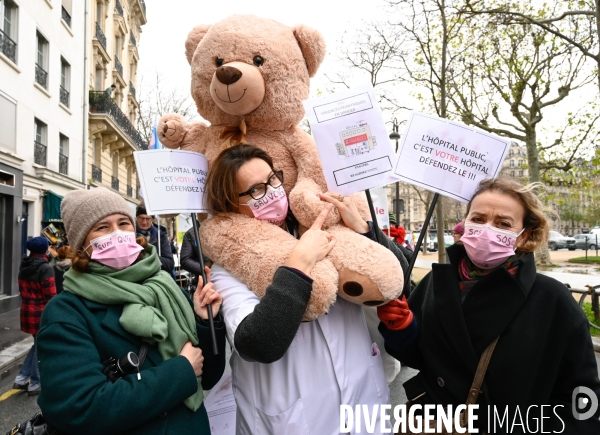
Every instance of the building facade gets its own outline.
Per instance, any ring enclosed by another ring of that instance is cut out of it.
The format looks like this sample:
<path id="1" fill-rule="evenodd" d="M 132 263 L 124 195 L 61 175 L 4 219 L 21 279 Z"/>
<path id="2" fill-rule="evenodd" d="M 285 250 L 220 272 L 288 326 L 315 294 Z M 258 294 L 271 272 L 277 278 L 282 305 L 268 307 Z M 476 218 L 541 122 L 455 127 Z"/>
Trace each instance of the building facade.
<path id="1" fill-rule="evenodd" d="M 53 241 L 60 241 L 64 236 L 60 220 L 60 202 L 65 194 L 72 190 L 105 186 L 119 192 L 134 209 L 137 204 L 137 177 L 132 153 L 146 145 L 135 127 L 138 108 L 135 90 L 137 82 L 138 47 L 142 26 L 147 22 L 144 0 L 0 0 L 0 152 L 0 297 L 18 294 L 17 275 L 22 256 L 26 254 L 25 243 L 28 238 L 43 234 Z"/>

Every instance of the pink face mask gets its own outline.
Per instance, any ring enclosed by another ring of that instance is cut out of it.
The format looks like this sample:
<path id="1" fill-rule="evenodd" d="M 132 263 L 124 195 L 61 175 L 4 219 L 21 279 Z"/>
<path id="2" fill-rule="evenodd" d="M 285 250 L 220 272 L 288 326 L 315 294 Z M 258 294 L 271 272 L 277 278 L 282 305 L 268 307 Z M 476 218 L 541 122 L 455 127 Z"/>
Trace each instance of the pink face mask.
<path id="1" fill-rule="evenodd" d="M 110 234 L 96 238 L 90 241 L 90 245 L 93 249 L 91 259 L 116 270 L 121 270 L 131 265 L 136 259 L 139 253 L 143 248 L 137 244 L 134 232 L 118 230 Z"/>
<path id="2" fill-rule="evenodd" d="M 258 200 L 250 199 L 247 204 L 239 204 L 249 206 L 255 218 L 261 220 L 267 221 L 275 225 L 281 225 L 286 219 L 288 211 L 288 201 L 286 193 L 282 186 L 275 188 L 269 185 L 267 189 L 264 197 Z"/>
<path id="3" fill-rule="evenodd" d="M 482 269 L 490 269 L 498 266 L 507 260 L 510 256 L 514 255 L 516 239 L 523 233 L 524 229 L 518 234 L 508 230 L 499 229 L 489 224 L 484 224 L 466 223 L 464 233 L 460 240 L 463 244 L 470 259 L 476 266 Z"/>

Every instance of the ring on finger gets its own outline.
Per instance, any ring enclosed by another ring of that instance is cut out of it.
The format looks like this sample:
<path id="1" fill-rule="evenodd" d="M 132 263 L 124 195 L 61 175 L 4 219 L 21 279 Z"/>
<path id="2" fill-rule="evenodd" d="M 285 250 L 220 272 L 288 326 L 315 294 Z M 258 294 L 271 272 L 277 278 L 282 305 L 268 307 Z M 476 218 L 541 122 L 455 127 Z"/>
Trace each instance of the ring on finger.
<path id="1" fill-rule="evenodd" d="M 345 195 L 344 194 L 340 194 L 338 197 L 338 200 L 341 202 L 343 202 L 343 200 L 345 197 Z"/>

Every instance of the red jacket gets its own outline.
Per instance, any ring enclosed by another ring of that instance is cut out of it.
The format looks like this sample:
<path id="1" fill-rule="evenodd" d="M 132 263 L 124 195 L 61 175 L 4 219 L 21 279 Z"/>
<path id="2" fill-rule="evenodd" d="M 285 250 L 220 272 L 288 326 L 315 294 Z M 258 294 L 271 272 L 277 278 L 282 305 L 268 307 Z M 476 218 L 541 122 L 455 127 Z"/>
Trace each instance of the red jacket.
<path id="1" fill-rule="evenodd" d="M 42 312 L 48 302 L 56 293 L 54 270 L 50 265 L 46 256 L 38 254 L 32 254 L 28 257 L 24 258 L 21 264 L 18 279 L 19 290 L 22 300 L 20 315 L 21 325 L 21 330 L 26 333 L 37 334 L 39 328 Z"/>

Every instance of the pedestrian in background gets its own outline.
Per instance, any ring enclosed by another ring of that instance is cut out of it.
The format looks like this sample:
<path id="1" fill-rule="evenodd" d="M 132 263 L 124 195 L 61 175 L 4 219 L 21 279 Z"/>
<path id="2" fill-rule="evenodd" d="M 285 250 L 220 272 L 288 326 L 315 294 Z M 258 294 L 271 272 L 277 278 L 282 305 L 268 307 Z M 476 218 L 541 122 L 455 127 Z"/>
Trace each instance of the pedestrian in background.
<path id="1" fill-rule="evenodd" d="M 167 234 L 166 228 L 161 226 L 159 227 L 152 222 L 153 217 L 147 214 L 145 207 L 139 206 L 136 210 L 136 233 L 145 237 L 149 244 L 153 245 L 157 250 L 157 251 L 161 265 L 161 269 L 173 276 L 174 265 L 174 261 L 171 243 Z M 160 232 L 160 249 L 159 246 L 159 230 Z"/>
<path id="2" fill-rule="evenodd" d="M 185 233 L 182 244 L 180 255 L 180 264 L 183 269 L 193 274 L 197 277 L 201 275 L 201 267 L 199 259 L 196 239 L 194 233 L 194 228 L 192 227 Z M 203 263 L 210 266 L 211 260 L 203 254 Z"/>
<path id="3" fill-rule="evenodd" d="M 454 241 L 454 243 L 458 242 L 464 233 L 464 226 L 463 222 L 459 222 L 454 228 L 452 234 Z"/>
<path id="4" fill-rule="evenodd" d="M 54 271 L 48 260 L 47 253 L 49 245 L 48 241 L 45 237 L 37 236 L 27 241 L 26 248 L 30 251 L 30 255 L 22 260 L 19 271 L 18 280 L 19 291 L 22 299 L 21 310 L 21 331 L 33 335 L 34 343 L 26 357 L 22 367 L 14 382 L 13 389 L 26 389 L 29 396 L 38 395 L 40 391 L 40 379 L 37 352 L 37 335 L 39 330 L 42 313 L 47 304 L 56 294 Z"/>

